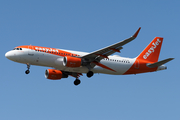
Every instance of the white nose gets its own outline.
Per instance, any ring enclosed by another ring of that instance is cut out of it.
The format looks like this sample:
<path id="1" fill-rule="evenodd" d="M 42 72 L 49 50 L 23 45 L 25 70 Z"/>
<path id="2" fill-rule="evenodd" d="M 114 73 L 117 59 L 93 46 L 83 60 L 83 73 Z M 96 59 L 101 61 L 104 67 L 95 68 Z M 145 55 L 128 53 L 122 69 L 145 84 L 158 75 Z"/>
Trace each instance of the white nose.
<path id="1" fill-rule="evenodd" d="M 14 54 L 10 51 L 6 53 L 5 56 L 7 58 L 11 60 L 13 59 Z"/>

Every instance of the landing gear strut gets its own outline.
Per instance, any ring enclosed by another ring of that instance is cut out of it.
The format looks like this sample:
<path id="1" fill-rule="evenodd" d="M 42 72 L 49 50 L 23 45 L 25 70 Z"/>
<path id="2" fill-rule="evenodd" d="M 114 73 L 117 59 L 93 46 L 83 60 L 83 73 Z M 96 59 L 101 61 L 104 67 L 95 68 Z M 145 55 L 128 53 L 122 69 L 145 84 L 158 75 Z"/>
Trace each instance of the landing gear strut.
<path id="1" fill-rule="evenodd" d="M 29 68 L 30 70 L 30 64 L 28 62 L 27 67 L 27 71 L 26 69 L 25 73 L 28 74 L 30 73 Z"/>
<path id="2" fill-rule="evenodd" d="M 90 70 L 87 74 L 88 79 L 89 78 L 93 76 L 95 74 L 91 71 Z"/>
<path id="3" fill-rule="evenodd" d="M 81 82 L 77 77 L 75 81 L 74 80 L 74 85 L 76 85 L 76 86 L 80 84 Z"/>

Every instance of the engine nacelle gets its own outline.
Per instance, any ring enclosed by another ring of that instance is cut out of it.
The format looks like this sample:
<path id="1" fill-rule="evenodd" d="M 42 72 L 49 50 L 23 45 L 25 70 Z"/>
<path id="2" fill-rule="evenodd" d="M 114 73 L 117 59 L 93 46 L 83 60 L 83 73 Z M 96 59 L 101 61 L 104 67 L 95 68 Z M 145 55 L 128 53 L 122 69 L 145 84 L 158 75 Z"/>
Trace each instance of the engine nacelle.
<path id="1" fill-rule="evenodd" d="M 63 65 L 66 67 L 80 67 L 82 63 L 81 58 L 72 57 L 68 56 L 64 57 L 63 61 Z"/>
<path id="2" fill-rule="evenodd" d="M 69 75 L 65 75 L 61 72 L 63 71 L 52 69 L 47 69 L 45 72 L 45 76 L 47 79 L 56 80 L 63 78 L 67 78 L 68 76 Z"/>

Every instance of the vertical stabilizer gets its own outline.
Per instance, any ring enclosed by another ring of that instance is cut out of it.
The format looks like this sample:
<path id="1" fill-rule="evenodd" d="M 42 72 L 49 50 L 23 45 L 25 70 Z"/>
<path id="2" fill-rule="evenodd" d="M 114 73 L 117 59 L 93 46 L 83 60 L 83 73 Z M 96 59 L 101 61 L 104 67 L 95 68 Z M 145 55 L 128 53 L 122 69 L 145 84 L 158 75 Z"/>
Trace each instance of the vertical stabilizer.
<path id="1" fill-rule="evenodd" d="M 137 58 L 137 59 L 144 60 L 151 62 L 157 62 L 159 57 L 160 52 L 163 40 L 163 38 L 161 37 L 155 37 L 151 42 L 140 54 Z"/>

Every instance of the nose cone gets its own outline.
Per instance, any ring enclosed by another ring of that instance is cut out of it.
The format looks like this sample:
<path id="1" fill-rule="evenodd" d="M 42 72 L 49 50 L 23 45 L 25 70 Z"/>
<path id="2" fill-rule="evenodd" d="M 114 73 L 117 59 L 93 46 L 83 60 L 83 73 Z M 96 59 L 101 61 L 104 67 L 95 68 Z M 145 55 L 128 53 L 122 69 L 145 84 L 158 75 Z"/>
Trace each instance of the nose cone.
<path id="1" fill-rule="evenodd" d="M 5 56 L 7 58 L 11 60 L 13 59 L 14 53 L 13 55 L 11 51 L 10 51 L 6 53 Z"/>
<path id="2" fill-rule="evenodd" d="M 8 51 L 5 55 L 6 58 L 9 58 L 10 54 L 9 56 L 9 52 Z"/>

